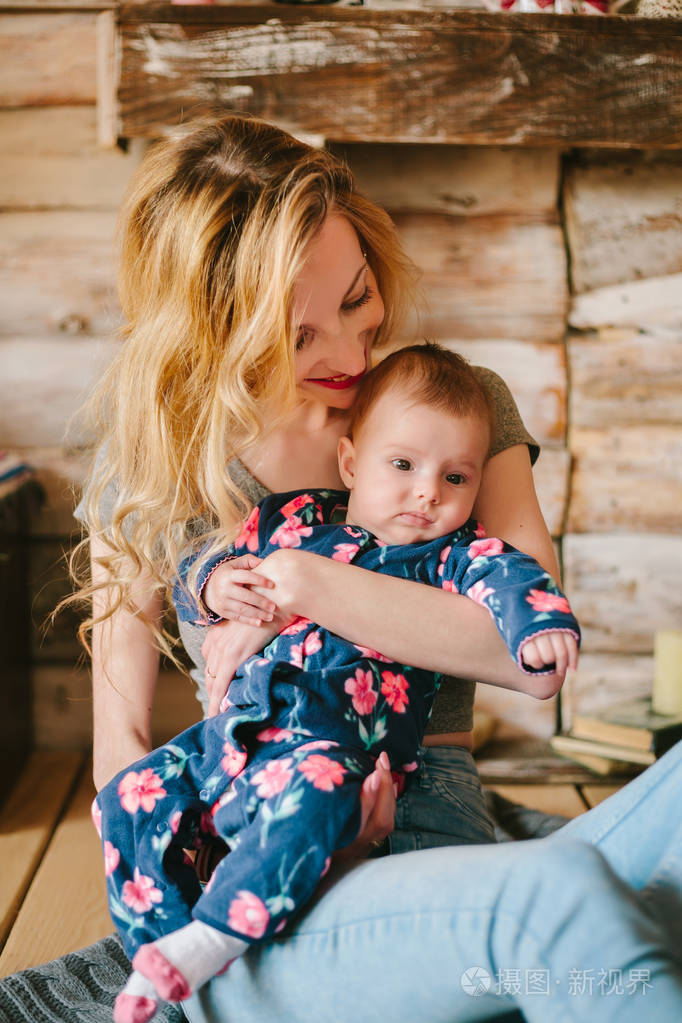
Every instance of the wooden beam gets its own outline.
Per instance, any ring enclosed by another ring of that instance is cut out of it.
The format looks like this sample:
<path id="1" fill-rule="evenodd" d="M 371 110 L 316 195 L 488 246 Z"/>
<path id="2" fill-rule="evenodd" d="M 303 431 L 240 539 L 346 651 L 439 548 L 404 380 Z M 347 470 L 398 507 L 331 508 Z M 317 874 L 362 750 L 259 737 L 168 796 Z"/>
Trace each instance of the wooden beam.
<path id="1" fill-rule="evenodd" d="M 96 14 L 95 10 L 30 13 L 17 9 L 15 13 L 0 13 L 0 106 L 7 108 L 46 106 L 86 105 L 95 103 L 96 58 L 95 53 L 95 28 Z"/>
<path id="2" fill-rule="evenodd" d="M 516 784 L 512 785 L 496 785 L 490 786 L 499 794 L 512 801 L 549 814 L 556 814 L 572 818 L 578 816 L 585 810 L 585 806 L 578 793 L 573 785 L 537 785 Z"/>
<path id="3" fill-rule="evenodd" d="M 65 815 L 57 829 L 32 883 L 0 958 L 0 977 L 45 962 L 92 943 L 113 931 L 106 900 L 104 868 L 100 844 L 90 816 L 90 808 L 95 792 L 90 774 L 85 772 Z"/>
<path id="4" fill-rule="evenodd" d="M 39 752 L 32 755 L 0 816 L 0 856 L 2 860 L 2 884 L 0 888 L 0 949 L 3 944 L 28 888 L 34 873 L 49 842 L 68 795 L 83 764 L 84 754 L 76 752 Z"/>
<path id="5" fill-rule="evenodd" d="M 605 800 L 619 791 L 623 785 L 601 784 L 597 783 L 593 785 L 584 785 L 580 787 L 581 794 L 591 808 L 595 807 Z"/>
<path id="6" fill-rule="evenodd" d="M 295 131 L 341 140 L 454 142 L 476 144 L 682 148 L 682 23 L 672 20 L 487 14 L 441 9 L 383 9 L 230 3 L 210 6 L 160 4 L 122 5 L 119 16 L 122 64 L 118 90 L 119 134 L 126 136 L 158 136 L 194 115 L 222 110 L 249 111 Z"/>

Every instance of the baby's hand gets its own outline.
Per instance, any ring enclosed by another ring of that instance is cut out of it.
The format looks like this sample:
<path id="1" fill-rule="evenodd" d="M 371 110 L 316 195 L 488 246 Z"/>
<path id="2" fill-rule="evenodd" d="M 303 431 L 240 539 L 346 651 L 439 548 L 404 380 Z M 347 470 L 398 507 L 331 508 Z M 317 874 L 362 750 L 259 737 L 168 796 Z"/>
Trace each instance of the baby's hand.
<path id="1" fill-rule="evenodd" d="M 261 594 L 255 592 L 251 587 L 273 588 L 274 584 L 270 579 L 253 571 L 263 560 L 250 553 L 221 563 L 210 575 L 203 589 L 202 599 L 207 608 L 215 614 L 224 619 L 256 626 L 272 621 L 277 608 L 276 604 Z"/>
<path id="2" fill-rule="evenodd" d="M 576 669 L 578 659 L 578 647 L 576 639 L 571 633 L 556 630 L 549 631 L 522 644 L 521 651 L 521 657 L 523 664 L 527 667 L 538 670 L 554 665 L 554 673 L 563 676 L 568 668 Z"/>

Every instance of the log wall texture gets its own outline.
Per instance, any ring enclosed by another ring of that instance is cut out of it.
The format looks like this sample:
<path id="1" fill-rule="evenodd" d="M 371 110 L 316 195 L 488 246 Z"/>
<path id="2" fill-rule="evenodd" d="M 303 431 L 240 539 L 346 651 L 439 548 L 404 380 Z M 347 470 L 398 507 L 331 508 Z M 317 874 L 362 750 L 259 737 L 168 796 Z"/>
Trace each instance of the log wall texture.
<path id="1" fill-rule="evenodd" d="M 429 336 L 498 371 L 510 383 L 528 427 L 544 448 L 534 472 L 541 504 L 562 558 L 565 585 L 584 627 L 584 657 L 571 692 L 583 710 L 619 696 L 648 690 L 654 629 L 682 626 L 682 237 L 682 155 L 678 149 L 566 148 L 559 137 L 518 145 L 436 143 L 436 117 L 422 101 L 426 141 L 365 141 L 349 135 L 325 143 L 348 159 L 363 190 L 392 213 L 411 258 L 421 267 L 425 310 L 399 341 Z M 43 636 L 39 625 L 67 586 L 62 555 L 73 539 L 73 488 L 85 473 L 80 447 L 87 438 L 72 417 L 115 350 L 119 313 L 115 293 L 114 231 L 117 206 L 147 141 L 134 137 L 122 148 L 99 149 L 96 106 L 97 4 L 71 4 L 72 10 L 23 9 L 16 3 L 0 12 L 0 348 L 0 446 L 18 450 L 37 467 L 49 500 L 32 524 L 31 567 L 36 744 L 44 748 L 85 747 L 90 741 L 90 708 L 86 670 L 78 667 L 74 615 Z M 481 688 L 481 704 L 545 736 L 554 729 L 554 706 Z M 159 726 L 168 733 L 187 723 L 194 709 L 188 684 L 169 675 L 164 684 Z M 124 123 L 134 132 L 135 105 L 129 93 Z M 482 131 L 472 142 L 499 142 Z M 682 139 L 665 138 L 661 146 L 681 145 Z M 340 91 L 347 71 L 336 69 Z"/>

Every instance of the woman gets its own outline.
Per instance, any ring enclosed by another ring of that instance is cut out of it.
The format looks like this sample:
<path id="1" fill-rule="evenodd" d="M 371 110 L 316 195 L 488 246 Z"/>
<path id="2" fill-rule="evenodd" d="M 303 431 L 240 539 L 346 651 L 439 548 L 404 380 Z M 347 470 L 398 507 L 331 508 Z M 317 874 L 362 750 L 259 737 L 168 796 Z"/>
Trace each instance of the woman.
<path id="1" fill-rule="evenodd" d="M 164 590 L 177 572 L 179 553 L 189 534 L 216 546 L 265 492 L 340 485 L 335 452 L 372 349 L 392 337 L 413 278 L 387 216 L 356 193 L 348 171 L 327 153 L 319 152 L 260 122 L 230 116 L 161 146 L 143 164 L 122 212 L 121 282 L 126 342 L 92 403 L 102 447 L 80 515 L 89 524 L 92 577 L 80 593 L 93 602 L 94 776 L 98 787 L 151 747 L 150 720 L 162 635 L 159 624 Z M 678 836 L 666 829 L 637 884 L 623 868 L 621 881 L 593 843 L 604 809 L 574 842 L 569 837 L 471 850 L 451 845 L 492 839 L 470 751 L 473 684 L 454 679 L 437 701 L 420 777 L 398 803 L 391 851 L 432 849 L 350 866 L 284 939 L 250 955 L 184 1006 L 189 1021 L 247 1019 L 447 1019 L 484 1018 L 517 1004 L 530 1019 L 608 1019 L 614 1001 L 569 993 L 569 969 L 595 969 L 601 951 L 621 970 L 647 969 L 661 1020 L 682 1000 L 682 982 L 663 919 L 652 916 L 634 889 L 648 885 Z M 245 626 L 278 610 L 311 618 L 353 642 L 384 652 L 393 659 L 547 698 L 563 683 L 563 665 L 549 678 L 524 675 L 512 664 L 487 612 L 468 599 L 293 550 L 283 550 L 262 563 L 235 563 L 234 621 L 213 631 L 202 653 L 191 625 L 181 632 L 204 705 L 216 709 L 225 690 Z M 497 432 L 475 510 L 490 534 L 501 536 L 557 574 L 553 550 L 533 489 L 530 458 L 537 453 L 501 380 L 480 370 L 497 410 Z M 391 832 L 395 808 L 389 775 L 379 766 L 364 789 L 364 824 L 353 851 L 360 855 Z M 650 788 L 663 800 L 680 768 L 678 754 L 625 799 L 618 821 L 651 799 Z M 547 997 L 495 987 L 497 971 L 557 971 Z M 466 970 L 482 968 L 491 985 L 480 997 L 470 994 Z M 636 998 L 618 1000 L 619 1019 L 641 1010 Z"/>

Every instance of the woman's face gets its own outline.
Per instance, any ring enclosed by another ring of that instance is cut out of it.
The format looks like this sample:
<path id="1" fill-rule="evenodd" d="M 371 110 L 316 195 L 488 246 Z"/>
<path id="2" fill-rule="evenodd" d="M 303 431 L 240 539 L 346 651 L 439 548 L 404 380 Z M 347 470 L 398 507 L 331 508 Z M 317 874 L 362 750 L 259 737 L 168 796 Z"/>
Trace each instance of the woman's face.
<path id="1" fill-rule="evenodd" d="M 368 357 L 378 328 L 384 318 L 384 306 L 376 281 L 361 249 L 357 235 L 348 220 L 338 214 L 330 214 L 309 247 L 306 262 L 295 287 L 293 308 L 297 333 L 295 368 L 297 388 L 304 395 L 335 409 L 350 409 L 354 402 L 358 383 L 368 368 Z"/>

